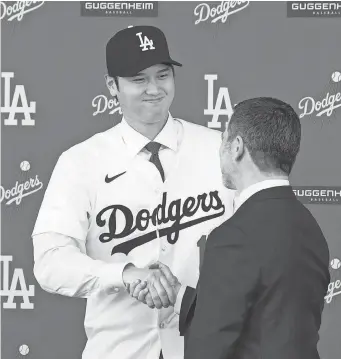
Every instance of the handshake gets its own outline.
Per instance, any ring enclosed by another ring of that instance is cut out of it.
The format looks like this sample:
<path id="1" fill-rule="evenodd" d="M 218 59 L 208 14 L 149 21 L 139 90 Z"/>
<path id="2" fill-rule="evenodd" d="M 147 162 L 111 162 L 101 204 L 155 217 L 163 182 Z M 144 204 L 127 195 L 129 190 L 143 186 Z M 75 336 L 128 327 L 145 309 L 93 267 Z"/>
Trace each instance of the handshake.
<path id="1" fill-rule="evenodd" d="M 181 284 L 166 265 L 160 262 L 156 262 L 147 268 L 138 268 L 131 264 L 126 266 L 123 272 L 123 280 L 129 294 L 134 298 L 150 307 L 159 309 L 163 307 L 167 308 L 170 306 L 174 306 Z"/>

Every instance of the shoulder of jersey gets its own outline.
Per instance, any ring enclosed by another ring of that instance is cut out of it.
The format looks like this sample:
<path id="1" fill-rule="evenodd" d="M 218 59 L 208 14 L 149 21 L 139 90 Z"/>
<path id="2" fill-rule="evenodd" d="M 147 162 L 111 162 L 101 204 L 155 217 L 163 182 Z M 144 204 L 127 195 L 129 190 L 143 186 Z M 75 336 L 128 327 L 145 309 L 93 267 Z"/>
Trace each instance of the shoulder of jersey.
<path id="1" fill-rule="evenodd" d="M 175 119 L 178 120 L 182 122 L 184 127 L 184 131 L 189 135 L 197 142 L 202 145 L 205 144 L 205 146 L 201 146 L 201 147 L 205 147 L 210 145 L 211 143 L 213 147 L 220 146 L 221 140 L 221 131 L 213 129 L 208 128 L 202 125 L 197 124 L 189 121 L 177 118 Z"/>
<path id="2" fill-rule="evenodd" d="M 105 131 L 95 134 L 89 138 L 79 143 L 74 145 L 67 150 L 63 152 L 63 155 L 70 156 L 76 159 L 85 159 L 88 161 L 98 158 L 101 153 L 105 153 L 109 150 L 114 153 L 116 145 L 119 143 L 118 138 L 118 131 L 116 131 L 116 126 L 114 126 L 109 129 Z"/>
<path id="3" fill-rule="evenodd" d="M 217 137 L 221 136 L 221 131 L 214 129 L 208 128 L 203 125 L 194 123 L 187 120 L 182 119 L 178 118 L 174 118 L 177 120 L 181 121 L 186 126 L 187 126 L 189 130 L 194 131 L 205 136 L 208 136 Z"/>

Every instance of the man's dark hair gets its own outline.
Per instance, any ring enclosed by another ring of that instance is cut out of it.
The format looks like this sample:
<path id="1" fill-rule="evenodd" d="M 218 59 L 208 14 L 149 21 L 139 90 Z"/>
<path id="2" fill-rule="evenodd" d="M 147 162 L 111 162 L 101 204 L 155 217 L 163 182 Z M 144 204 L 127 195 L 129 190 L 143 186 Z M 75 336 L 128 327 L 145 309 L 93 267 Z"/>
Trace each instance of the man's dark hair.
<path id="1" fill-rule="evenodd" d="M 283 172 L 289 176 L 300 148 L 301 130 L 301 126 L 299 118 L 291 106 L 277 99 L 265 97 L 260 97 L 243 101 L 236 106 L 228 126 L 228 142 L 232 141 L 237 135 L 241 136 L 248 150 L 253 161 L 261 171 L 268 172 Z"/>
<path id="2" fill-rule="evenodd" d="M 118 91 L 119 89 L 119 85 L 118 76 L 113 76 L 113 78 L 117 88 Z M 171 67 L 173 74 L 174 77 L 175 75 L 174 66 L 171 64 L 164 64 L 167 65 L 170 67 Z"/>

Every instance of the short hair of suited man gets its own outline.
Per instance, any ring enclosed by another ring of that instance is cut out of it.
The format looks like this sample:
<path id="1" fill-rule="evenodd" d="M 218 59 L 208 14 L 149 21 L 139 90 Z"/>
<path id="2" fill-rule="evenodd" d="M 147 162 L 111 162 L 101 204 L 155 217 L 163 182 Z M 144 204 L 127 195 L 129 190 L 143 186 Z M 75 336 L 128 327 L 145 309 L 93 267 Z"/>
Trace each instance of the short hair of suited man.
<path id="1" fill-rule="evenodd" d="M 226 142 L 230 143 L 237 135 L 241 136 L 246 146 L 255 165 L 263 172 L 284 173 L 286 176 L 290 174 L 300 148 L 301 132 L 301 126 L 299 118 L 293 108 L 288 104 L 277 99 L 266 97 L 260 97 L 243 101 L 236 105 L 234 112 L 228 124 L 228 137 Z"/>

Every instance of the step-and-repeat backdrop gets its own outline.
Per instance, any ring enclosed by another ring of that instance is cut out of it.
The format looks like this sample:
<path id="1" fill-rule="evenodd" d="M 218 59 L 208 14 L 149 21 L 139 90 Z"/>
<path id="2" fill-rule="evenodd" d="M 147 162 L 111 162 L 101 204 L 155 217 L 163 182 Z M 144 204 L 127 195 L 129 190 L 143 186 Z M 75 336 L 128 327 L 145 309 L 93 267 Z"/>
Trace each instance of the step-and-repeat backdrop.
<path id="1" fill-rule="evenodd" d="M 110 95 L 105 84 L 105 44 L 115 32 L 130 25 L 150 24 L 161 28 L 167 37 L 172 57 L 184 65 L 176 69 L 176 95 L 171 109 L 172 115 L 221 131 L 232 112 L 233 105 L 247 98 L 262 96 L 276 97 L 290 103 L 297 111 L 301 120 L 303 133 L 301 150 L 291 177 L 296 194 L 317 219 L 329 243 L 331 283 L 325 301 L 319 348 L 322 359 L 339 359 L 341 350 L 341 175 L 341 2 L 250 2 L 246 1 L 198 2 L 85 2 L 1 1 L 1 202 L 1 273 L 2 359 L 22 358 L 43 359 L 80 358 L 86 339 L 83 327 L 85 299 L 69 298 L 47 293 L 41 289 L 33 274 L 33 254 L 31 234 L 44 193 L 58 156 L 66 149 L 118 123 L 122 115 L 118 104 Z"/>

